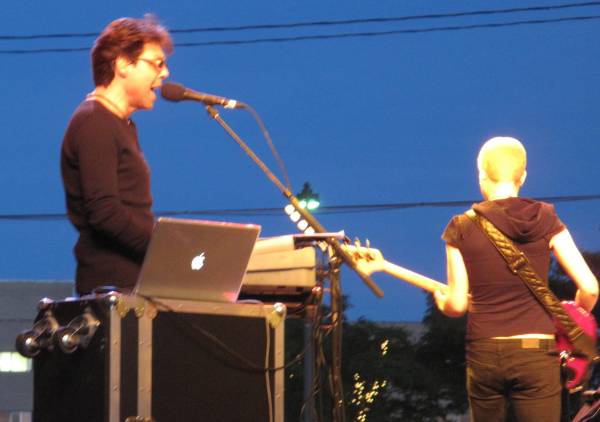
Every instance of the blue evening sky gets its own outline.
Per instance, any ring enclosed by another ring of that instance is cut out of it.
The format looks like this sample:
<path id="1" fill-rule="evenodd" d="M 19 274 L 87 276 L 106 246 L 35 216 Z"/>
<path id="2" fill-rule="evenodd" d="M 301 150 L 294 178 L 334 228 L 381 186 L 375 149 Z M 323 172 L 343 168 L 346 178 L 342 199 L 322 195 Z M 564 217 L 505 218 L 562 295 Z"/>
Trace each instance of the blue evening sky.
<path id="1" fill-rule="evenodd" d="M 474 161 L 482 141 L 497 134 L 519 137 L 529 150 L 529 177 L 522 195 L 536 197 L 599 194 L 600 111 L 600 19 L 539 25 L 308 41 L 177 48 L 169 61 L 171 79 L 199 90 L 239 99 L 252 105 L 261 114 L 289 171 L 295 193 L 309 180 L 325 205 L 474 200 L 479 198 Z M 0 75 L 3 85 L 0 115 L 2 140 L 0 158 L 0 214 L 65 213 L 59 169 L 59 148 L 71 112 L 93 87 L 88 52 L 34 54 L 0 54 Z M 171 29 L 403 16 L 553 4 L 545 1 L 415 1 L 407 0 L 255 1 L 86 1 L 52 2 L 8 2 L 1 7 L 2 35 L 98 32 L 114 18 L 154 13 Z M 152 185 L 156 211 L 284 207 L 285 199 L 198 103 L 167 103 L 159 98 L 154 110 L 134 114 L 142 146 L 153 172 Z M 441 281 L 445 280 L 444 244 L 439 237 L 448 220 L 465 207 L 424 208 L 318 216 L 327 229 L 369 239 L 388 259 Z M 77 235 L 66 220 L 49 221 L 0 221 L 0 279 L 73 279 L 74 270 L 72 248 Z M 361 25 L 174 35 L 175 43 L 377 31 L 600 15 L 600 6 L 568 10 Z M 377 300 L 356 276 L 344 270 L 342 287 L 353 305 L 347 316 L 391 321 L 420 320 L 425 308 L 425 294 L 417 288 L 381 275 L 373 276 L 385 293 L 385 298 Z M 600 226 L 597 201 L 556 203 L 558 212 L 583 250 L 600 251 Z M 221 114 L 275 171 L 276 166 L 252 118 L 244 111 L 225 111 Z M 64 40 L 0 41 L 0 50 L 90 46 L 93 38 L 73 38 Z M 264 236 L 294 233 L 296 228 L 282 216 L 213 218 L 262 224 Z"/>

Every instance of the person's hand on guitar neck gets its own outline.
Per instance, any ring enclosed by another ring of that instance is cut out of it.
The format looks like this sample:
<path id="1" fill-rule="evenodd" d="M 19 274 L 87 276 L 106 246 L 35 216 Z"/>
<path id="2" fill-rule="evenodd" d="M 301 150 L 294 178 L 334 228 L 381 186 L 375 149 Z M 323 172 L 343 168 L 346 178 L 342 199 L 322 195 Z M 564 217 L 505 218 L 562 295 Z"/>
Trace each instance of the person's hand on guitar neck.
<path id="1" fill-rule="evenodd" d="M 370 275 L 375 272 L 384 272 L 433 293 L 441 299 L 446 297 L 447 289 L 447 285 L 422 275 L 414 272 L 385 260 L 380 250 L 371 248 L 367 240 L 366 246 L 361 246 L 360 242 L 356 240 L 354 245 L 342 245 L 343 248 L 352 256 L 359 271 L 363 272 L 368 275 Z"/>
<path id="2" fill-rule="evenodd" d="M 358 270 L 369 276 L 375 272 L 385 271 L 385 266 L 386 262 L 380 250 L 371 248 L 367 239 L 366 246 L 361 246 L 360 241 L 356 240 L 354 245 L 342 245 L 342 248 L 351 255 L 356 265 Z"/>

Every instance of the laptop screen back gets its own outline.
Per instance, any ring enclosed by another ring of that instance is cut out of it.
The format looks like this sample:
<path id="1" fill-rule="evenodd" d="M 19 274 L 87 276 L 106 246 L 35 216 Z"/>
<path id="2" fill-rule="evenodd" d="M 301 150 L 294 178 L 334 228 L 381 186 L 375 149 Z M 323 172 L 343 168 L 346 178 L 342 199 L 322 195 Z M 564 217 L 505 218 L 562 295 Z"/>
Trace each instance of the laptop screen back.
<path id="1" fill-rule="evenodd" d="M 142 295 L 163 298 L 221 302 L 235 302 L 237 298 L 253 247 L 260 231 L 260 226 L 256 225 L 186 219 L 162 218 L 157 221 L 153 233 L 134 292 Z"/>

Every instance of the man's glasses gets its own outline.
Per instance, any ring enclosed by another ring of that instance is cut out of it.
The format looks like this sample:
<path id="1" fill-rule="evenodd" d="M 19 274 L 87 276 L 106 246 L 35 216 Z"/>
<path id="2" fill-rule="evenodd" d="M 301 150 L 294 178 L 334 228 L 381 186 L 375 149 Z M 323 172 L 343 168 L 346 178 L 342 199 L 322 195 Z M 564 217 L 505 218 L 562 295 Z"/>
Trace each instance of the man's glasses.
<path id="1" fill-rule="evenodd" d="M 153 59 L 155 60 L 143 58 L 138 58 L 138 61 L 142 61 L 147 63 L 154 67 L 158 72 L 160 72 L 166 68 L 167 66 L 166 60 L 162 59 Z"/>

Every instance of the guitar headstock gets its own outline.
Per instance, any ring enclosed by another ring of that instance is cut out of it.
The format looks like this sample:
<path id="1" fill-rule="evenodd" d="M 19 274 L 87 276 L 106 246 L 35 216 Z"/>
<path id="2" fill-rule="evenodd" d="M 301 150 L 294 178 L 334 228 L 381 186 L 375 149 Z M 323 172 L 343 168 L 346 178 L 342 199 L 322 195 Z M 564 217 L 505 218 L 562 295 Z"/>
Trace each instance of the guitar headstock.
<path id="1" fill-rule="evenodd" d="M 365 242 L 365 246 L 362 246 L 359 239 L 355 239 L 354 244 L 341 245 L 350 255 L 353 259 L 358 269 L 362 272 L 368 275 L 377 271 L 382 271 L 385 261 L 380 250 L 376 249 L 370 247 L 370 243 L 368 239 Z"/>

